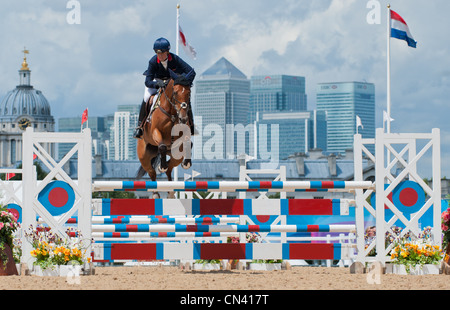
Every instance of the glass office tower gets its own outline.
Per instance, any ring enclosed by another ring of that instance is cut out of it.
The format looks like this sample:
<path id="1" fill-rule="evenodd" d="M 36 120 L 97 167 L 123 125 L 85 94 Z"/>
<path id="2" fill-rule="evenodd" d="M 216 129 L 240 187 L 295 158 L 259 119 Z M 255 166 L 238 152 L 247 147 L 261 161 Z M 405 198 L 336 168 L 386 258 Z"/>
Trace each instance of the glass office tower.
<path id="1" fill-rule="evenodd" d="M 371 83 L 357 82 L 337 82 L 333 83 L 321 83 L 317 85 L 317 110 L 327 112 L 327 148 L 328 152 L 344 153 L 346 149 L 353 148 L 353 143 L 354 135 L 357 131 L 356 124 L 356 116 L 360 117 L 363 127 L 358 127 L 358 132 L 365 138 L 375 138 L 375 85 Z"/>
<path id="2" fill-rule="evenodd" d="M 222 57 L 214 64 L 195 80 L 195 100 L 193 104 L 193 110 L 195 122 L 200 134 L 193 139 L 194 145 L 194 157 L 199 159 L 203 158 L 210 159 L 216 158 L 218 159 L 235 158 L 238 145 L 241 146 L 248 141 L 248 136 L 243 138 L 227 129 L 234 126 L 247 126 L 248 117 L 250 86 L 250 82 L 244 74 L 226 59 Z"/>
<path id="3" fill-rule="evenodd" d="M 307 96 L 305 92 L 305 78 L 300 76 L 278 75 L 264 75 L 260 76 L 251 76 L 251 83 L 250 108 L 249 122 L 253 122 L 256 116 L 256 112 L 262 113 L 269 112 L 300 111 L 306 111 L 307 107 Z"/>

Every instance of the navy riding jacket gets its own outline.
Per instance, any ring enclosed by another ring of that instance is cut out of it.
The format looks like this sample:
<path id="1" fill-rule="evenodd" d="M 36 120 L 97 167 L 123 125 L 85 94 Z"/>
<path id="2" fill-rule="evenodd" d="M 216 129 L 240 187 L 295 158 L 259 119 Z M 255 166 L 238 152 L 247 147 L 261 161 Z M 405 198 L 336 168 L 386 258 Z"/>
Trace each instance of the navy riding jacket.
<path id="1" fill-rule="evenodd" d="M 168 65 L 166 70 L 159 60 L 156 55 L 151 58 L 149 62 L 148 69 L 142 74 L 146 76 L 145 83 L 146 87 L 151 88 L 158 88 L 154 80 L 155 78 L 162 79 L 170 79 L 170 74 L 168 69 L 170 69 L 175 73 L 179 75 L 189 73 L 193 68 L 189 65 L 177 55 L 169 53 L 168 58 Z M 193 73 L 195 78 L 195 70 Z"/>

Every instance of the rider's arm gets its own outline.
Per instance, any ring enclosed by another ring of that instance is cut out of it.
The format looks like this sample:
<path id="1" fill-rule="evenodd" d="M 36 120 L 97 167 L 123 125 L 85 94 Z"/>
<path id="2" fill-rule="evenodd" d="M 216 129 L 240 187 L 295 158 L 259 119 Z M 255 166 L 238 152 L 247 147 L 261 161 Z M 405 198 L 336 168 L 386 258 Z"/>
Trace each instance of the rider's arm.
<path id="1" fill-rule="evenodd" d="M 180 57 L 177 57 L 177 60 L 178 66 L 180 70 L 176 72 L 178 73 L 176 74 L 187 74 L 193 70 L 193 76 L 192 80 L 193 80 L 196 74 L 194 69 L 188 64 Z"/>
<path id="2" fill-rule="evenodd" d="M 142 74 L 146 76 L 145 82 L 145 86 L 149 88 L 158 88 L 158 87 L 155 81 L 154 82 L 155 76 L 156 67 L 153 60 L 152 58 L 149 62 L 148 69 Z"/>

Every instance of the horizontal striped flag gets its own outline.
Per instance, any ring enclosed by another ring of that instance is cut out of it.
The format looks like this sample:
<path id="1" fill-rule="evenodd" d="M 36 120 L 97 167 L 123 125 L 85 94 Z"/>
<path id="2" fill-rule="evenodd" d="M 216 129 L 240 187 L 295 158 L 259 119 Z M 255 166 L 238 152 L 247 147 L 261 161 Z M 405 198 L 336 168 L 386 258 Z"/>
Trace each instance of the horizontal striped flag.
<path id="1" fill-rule="evenodd" d="M 408 45 L 409 46 L 415 48 L 417 43 L 411 34 L 408 26 L 404 19 L 397 13 L 395 11 L 391 10 L 391 37 L 406 41 Z"/>

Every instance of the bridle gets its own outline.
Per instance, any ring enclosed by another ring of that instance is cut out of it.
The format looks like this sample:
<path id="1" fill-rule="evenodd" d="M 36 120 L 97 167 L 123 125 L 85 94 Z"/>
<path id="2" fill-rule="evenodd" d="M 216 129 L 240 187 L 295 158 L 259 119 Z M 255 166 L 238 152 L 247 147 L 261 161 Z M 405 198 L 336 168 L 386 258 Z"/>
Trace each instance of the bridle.
<path id="1" fill-rule="evenodd" d="M 176 111 L 176 114 L 172 114 L 168 112 L 160 105 L 159 106 L 160 110 L 174 123 L 178 120 L 179 124 L 181 121 L 181 123 L 186 124 L 188 120 L 187 112 L 190 107 L 190 93 L 189 96 L 189 102 L 180 102 L 175 96 L 175 92 L 174 90 L 170 99 L 167 95 L 166 92 L 167 85 L 163 88 L 162 92 L 163 92 L 166 99 Z M 181 117 L 181 112 L 182 110 L 186 110 L 186 115 L 185 117 Z M 179 104 L 181 108 L 178 108 L 177 104 Z M 171 86 L 174 87 L 175 85 Z"/>

